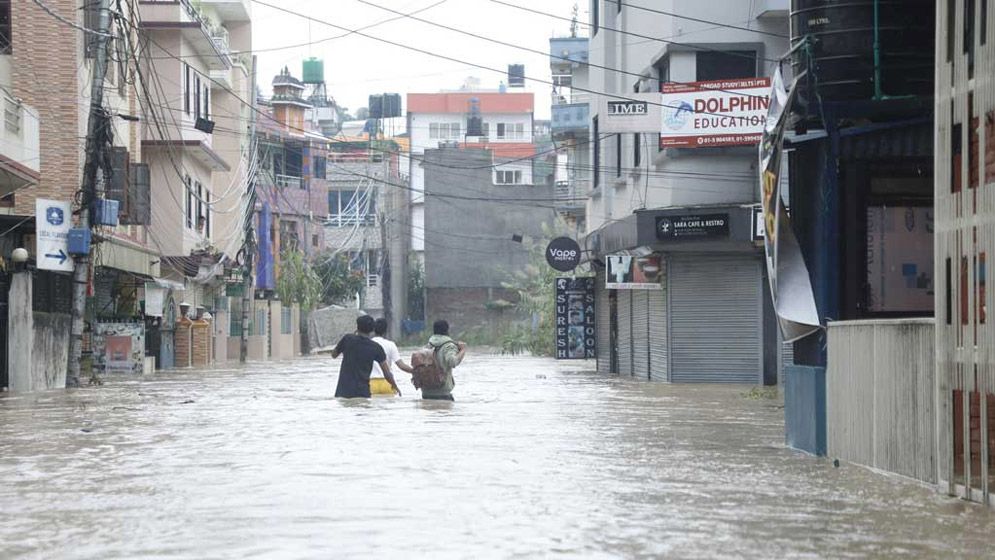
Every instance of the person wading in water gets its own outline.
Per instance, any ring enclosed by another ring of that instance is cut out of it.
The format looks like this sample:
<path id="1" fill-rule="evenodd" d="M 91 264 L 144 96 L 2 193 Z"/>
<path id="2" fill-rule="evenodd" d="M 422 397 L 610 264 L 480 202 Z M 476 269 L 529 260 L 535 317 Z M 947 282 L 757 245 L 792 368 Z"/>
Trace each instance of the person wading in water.
<path id="1" fill-rule="evenodd" d="M 370 384 L 370 375 L 374 364 L 379 364 L 386 380 L 397 395 L 401 395 L 390 369 L 385 352 L 382 347 L 371 339 L 375 326 L 375 319 L 367 314 L 356 319 L 357 332 L 343 337 L 338 343 L 332 353 L 333 359 L 343 355 L 335 396 L 339 398 L 367 398 L 371 397 Z"/>

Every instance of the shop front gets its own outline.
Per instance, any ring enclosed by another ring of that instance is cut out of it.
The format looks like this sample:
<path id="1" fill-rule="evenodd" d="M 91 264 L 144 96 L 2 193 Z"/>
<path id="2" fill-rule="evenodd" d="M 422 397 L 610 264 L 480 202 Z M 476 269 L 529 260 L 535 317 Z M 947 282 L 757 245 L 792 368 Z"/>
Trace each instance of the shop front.
<path id="1" fill-rule="evenodd" d="M 587 242 L 596 264 L 600 264 L 598 297 L 599 371 L 678 383 L 706 383 L 776 384 L 782 354 L 765 292 L 762 252 L 757 239 L 754 206 L 719 206 L 644 210 L 593 233 Z"/>

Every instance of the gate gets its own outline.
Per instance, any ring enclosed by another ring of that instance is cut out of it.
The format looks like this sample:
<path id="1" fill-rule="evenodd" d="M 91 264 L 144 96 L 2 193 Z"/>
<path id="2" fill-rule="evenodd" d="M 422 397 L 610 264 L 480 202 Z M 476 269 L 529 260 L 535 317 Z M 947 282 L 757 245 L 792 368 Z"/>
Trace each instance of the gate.
<path id="1" fill-rule="evenodd" d="M 158 330 L 158 352 L 156 355 L 158 369 L 172 369 L 174 366 L 174 358 L 175 354 L 174 345 L 174 332 L 176 319 L 175 302 L 172 297 L 167 297 L 161 324 Z"/>

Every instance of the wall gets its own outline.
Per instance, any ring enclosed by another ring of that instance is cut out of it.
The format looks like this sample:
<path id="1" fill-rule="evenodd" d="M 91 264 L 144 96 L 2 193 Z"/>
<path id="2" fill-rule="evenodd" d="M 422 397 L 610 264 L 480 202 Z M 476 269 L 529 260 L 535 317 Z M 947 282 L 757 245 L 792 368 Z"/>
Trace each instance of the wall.
<path id="1" fill-rule="evenodd" d="M 66 384 L 71 326 L 71 317 L 66 314 L 34 312 L 34 333 L 32 367 L 32 386 L 34 390 L 64 388 Z"/>
<path id="2" fill-rule="evenodd" d="M 313 349 L 333 347 L 343 335 L 356 331 L 356 318 L 363 314 L 357 309 L 329 307 L 321 309 L 312 312 L 309 320 L 310 338 Z"/>
<path id="3" fill-rule="evenodd" d="M 543 222 L 551 226 L 556 219 L 551 203 L 543 204 L 540 200 L 553 200 L 553 186 L 525 186 L 493 185 L 490 168 L 491 154 L 481 150 L 460 150 L 448 148 L 425 151 L 426 191 L 429 195 L 425 207 L 425 255 L 426 287 L 501 287 L 502 282 L 508 281 L 512 272 L 522 270 L 528 263 L 528 252 L 525 246 L 512 240 L 512 234 L 541 237 Z M 456 176 L 440 165 L 461 167 L 466 170 Z M 442 198 L 432 195 L 466 197 L 470 199 Z"/>
<path id="4" fill-rule="evenodd" d="M 65 387 L 69 344 L 70 320 L 68 315 L 32 312 L 32 276 L 29 272 L 12 274 L 9 296 L 8 315 L 8 336 L 4 343 L 8 345 L 7 355 L 9 376 L 8 381 L 10 391 L 23 393 Z"/>
<path id="5" fill-rule="evenodd" d="M 465 335 L 469 331 L 478 330 L 485 334 L 499 331 L 516 320 L 524 319 L 511 309 L 501 311 L 488 308 L 487 304 L 499 299 L 513 302 L 518 299 L 512 291 L 497 288 L 462 288 L 426 288 L 426 324 L 430 325 L 436 320 L 443 319 L 450 323 L 453 336 Z M 493 344 L 498 345 L 501 341 L 495 340 Z"/>
<path id="6" fill-rule="evenodd" d="M 828 368 L 826 377 L 827 431 L 828 456 L 896 473 L 930 483 L 937 483 L 937 388 L 934 367 L 934 322 L 931 318 L 834 322 L 829 324 Z"/>

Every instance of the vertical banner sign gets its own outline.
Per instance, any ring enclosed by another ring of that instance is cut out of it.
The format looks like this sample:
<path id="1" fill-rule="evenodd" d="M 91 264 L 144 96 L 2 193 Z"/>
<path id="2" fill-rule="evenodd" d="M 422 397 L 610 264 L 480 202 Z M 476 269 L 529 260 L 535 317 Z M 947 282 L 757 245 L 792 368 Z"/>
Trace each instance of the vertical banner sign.
<path id="1" fill-rule="evenodd" d="M 49 200 L 38 198 L 36 202 L 36 260 L 38 269 L 68 272 L 74 271 L 74 261 L 68 254 L 68 234 L 71 227 L 71 207 L 69 202 Z"/>
<path id="2" fill-rule="evenodd" d="M 595 279 L 590 277 L 578 278 L 561 277 L 556 279 L 556 321 L 555 342 L 557 359 L 592 359 L 596 357 L 595 295 Z"/>
<path id="3" fill-rule="evenodd" d="M 820 323 L 808 272 L 781 198 L 779 176 L 781 165 L 783 138 L 789 109 L 796 92 L 797 76 L 789 92 L 785 90 L 782 74 L 778 67 L 772 81 L 769 109 L 759 149 L 759 165 L 765 253 L 769 284 L 776 314 L 785 341 L 795 341 L 820 329 Z"/>

